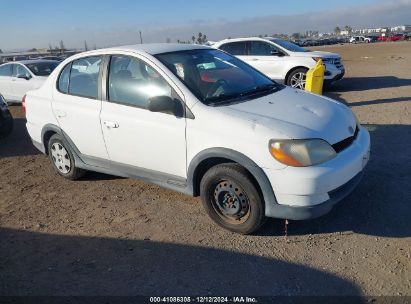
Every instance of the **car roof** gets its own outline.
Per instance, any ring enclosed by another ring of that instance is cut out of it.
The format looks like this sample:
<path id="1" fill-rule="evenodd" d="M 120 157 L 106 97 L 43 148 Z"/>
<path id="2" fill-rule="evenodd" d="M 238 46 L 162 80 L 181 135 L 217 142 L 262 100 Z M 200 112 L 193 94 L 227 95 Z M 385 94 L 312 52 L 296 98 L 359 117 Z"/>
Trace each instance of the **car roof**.
<path id="1" fill-rule="evenodd" d="M 262 38 L 258 37 L 248 37 L 244 38 L 230 38 L 222 40 L 216 43 L 236 42 L 243 41 L 257 40 L 262 41 L 267 41 L 267 40 L 272 37 L 266 37 L 267 39 Z"/>
<path id="2" fill-rule="evenodd" d="M 152 55 L 156 55 L 156 54 L 172 52 L 179 51 L 199 49 L 210 49 L 210 47 L 202 45 L 190 44 L 166 43 L 154 43 L 150 44 L 144 44 L 130 45 L 114 47 L 103 49 L 97 51 L 134 51 L 145 52 Z"/>

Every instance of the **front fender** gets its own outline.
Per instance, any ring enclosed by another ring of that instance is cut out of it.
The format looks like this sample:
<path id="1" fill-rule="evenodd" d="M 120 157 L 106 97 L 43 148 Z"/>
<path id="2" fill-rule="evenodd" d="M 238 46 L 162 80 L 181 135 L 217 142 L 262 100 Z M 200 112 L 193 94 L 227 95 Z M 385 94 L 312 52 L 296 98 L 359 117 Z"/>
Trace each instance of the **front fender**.
<path id="1" fill-rule="evenodd" d="M 187 182 L 187 186 L 194 195 L 199 195 L 196 185 L 198 185 L 200 181 L 198 175 L 202 163 L 208 159 L 226 159 L 239 164 L 248 170 L 257 182 L 262 193 L 265 204 L 265 214 L 267 215 L 272 214 L 272 210 L 277 203 L 273 189 L 266 175 L 260 167 L 252 160 L 250 158 L 239 152 L 231 149 L 223 148 L 209 148 L 197 154 L 191 161 L 188 167 Z"/>

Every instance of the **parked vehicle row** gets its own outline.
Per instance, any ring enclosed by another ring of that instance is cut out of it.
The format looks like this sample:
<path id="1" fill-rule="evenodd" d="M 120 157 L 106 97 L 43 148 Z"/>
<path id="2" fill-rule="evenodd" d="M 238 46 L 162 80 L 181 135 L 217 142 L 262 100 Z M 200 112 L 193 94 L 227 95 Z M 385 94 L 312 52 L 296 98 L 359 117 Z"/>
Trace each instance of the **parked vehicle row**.
<path id="1" fill-rule="evenodd" d="M 391 35 L 381 36 L 354 36 L 350 38 L 349 42 L 352 43 L 364 43 L 379 42 L 396 41 L 403 40 L 407 40 L 407 34 L 389 34 Z"/>
<path id="2" fill-rule="evenodd" d="M 299 39 L 293 40 L 294 43 L 302 47 L 317 46 L 328 45 L 332 45 L 344 43 L 348 43 L 350 38 L 348 37 L 328 37 L 326 38 L 311 38 Z"/>
<path id="3" fill-rule="evenodd" d="M 246 62 L 275 81 L 283 83 L 295 88 L 301 89 L 305 88 L 306 75 L 308 70 L 314 67 L 318 60 L 322 60 L 326 68 L 324 77 L 326 84 L 330 84 L 343 78 L 345 71 L 340 55 L 333 53 L 307 50 L 289 41 L 276 38 L 248 38 L 228 39 L 215 43 L 212 47 L 225 51 L 233 55 Z"/>
<path id="4" fill-rule="evenodd" d="M 0 64 L 10 62 L 22 61 L 33 60 L 52 60 L 61 62 L 62 61 L 69 57 L 68 55 L 54 56 L 51 55 L 47 56 L 37 56 L 19 55 L 16 55 L 12 56 L 0 56 Z"/>
<path id="5" fill-rule="evenodd" d="M 39 88 L 44 83 L 47 78 L 60 62 L 52 60 L 43 59 L 41 60 L 26 60 L 7 63 L 0 65 L 0 92 L 9 103 L 21 103 L 23 97 L 27 91 Z"/>
<path id="6" fill-rule="evenodd" d="M 348 107 L 336 101 L 279 84 L 256 69 L 226 52 L 205 46 L 178 44 L 147 44 L 86 52 L 67 59 L 54 70 L 41 88 L 28 92 L 24 99 L 28 132 L 35 146 L 48 156 L 55 171 L 63 177 L 74 180 L 80 177 L 88 170 L 141 179 L 194 196 L 201 196 L 206 211 L 217 224 L 232 231 L 246 234 L 254 232 L 263 224 L 266 217 L 272 217 L 299 220 L 313 218 L 327 213 L 356 186 L 369 159 L 370 139 L 367 130 L 360 125 L 353 113 Z M 268 49 L 292 57 L 290 49 L 279 42 L 258 39 L 256 47 L 247 40 L 243 50 L 258 50 L 260 55 Z M 327 54 L 323 54 L 325 58 L 338 58 Z M 273 53 L 267 56 L 281 57 Z"/>

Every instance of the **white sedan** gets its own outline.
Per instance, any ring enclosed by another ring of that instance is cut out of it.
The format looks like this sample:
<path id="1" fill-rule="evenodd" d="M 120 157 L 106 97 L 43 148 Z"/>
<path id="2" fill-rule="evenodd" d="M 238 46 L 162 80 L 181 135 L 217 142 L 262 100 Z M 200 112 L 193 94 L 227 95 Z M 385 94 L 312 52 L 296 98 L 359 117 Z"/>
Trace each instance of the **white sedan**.
<path id="1" fill-rule="evenodd" d="M 22 102 L 22 98 L 28 91 L 39 88 L 51 73 L 58 65 L 60 62 L 52 60 L 23 60 L 25 61 L 12 62 L 4 64 L 0 66 L 0 93 L 3 95 L 7 102 L 11 103 Z"/>
<path id="2" fill-rule="evenodd" d="M 247 234 L 256 231 L 264 222 L 265 217 L 299 220 L 313 218 L 326 214 L 358 184 L 369 157 L 370 139 L 368 131 L 360 125 L 353 113 L 348 107 L 331 99 L 291 88 L 277 83 L 230 54 L 204 46 L 166 43 L 119 47 L 82 53 L 65 60 L 50 76 L 41 88 L 27 93 L 22 107 L 26 109 L 27 129 L 33 143 L 39 150 L 48 155 L 55 172 L 65 178 L 73 180 L 79 178 L 88 170 L 141 179 L 194 196 L 201 196 L 206 211 L 216 223 L 232 231 Z"/>

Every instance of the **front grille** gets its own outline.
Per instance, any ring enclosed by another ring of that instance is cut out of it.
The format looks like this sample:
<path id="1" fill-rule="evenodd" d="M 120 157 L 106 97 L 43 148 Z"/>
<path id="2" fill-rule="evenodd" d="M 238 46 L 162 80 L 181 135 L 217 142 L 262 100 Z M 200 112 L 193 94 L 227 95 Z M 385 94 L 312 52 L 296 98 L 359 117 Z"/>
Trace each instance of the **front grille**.
<path id="1" fill-rule="evenodd" d="M 358 135 L 359 130 L 358 126 L 357 126 L 353 135 L 353 136 L 347 138 L 343 140 L 332 145 L 332 146 L 336 152 L 337 153 L 338 153 L 349 147 L 351 145 Z"/>

